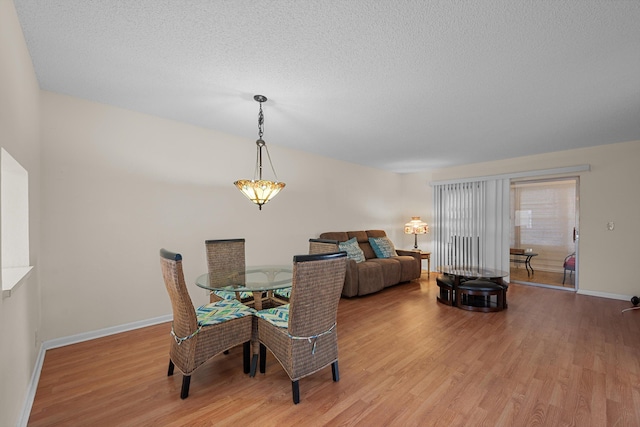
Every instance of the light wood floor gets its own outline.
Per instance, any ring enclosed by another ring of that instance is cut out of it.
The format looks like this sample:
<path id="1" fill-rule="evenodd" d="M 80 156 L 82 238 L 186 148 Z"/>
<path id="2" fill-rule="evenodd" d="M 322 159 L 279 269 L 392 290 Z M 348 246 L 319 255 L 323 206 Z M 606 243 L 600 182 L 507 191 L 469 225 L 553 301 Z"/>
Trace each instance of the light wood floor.
<path id="1" fill-rule="evenodd" d="M 512 284 L 508 292 L 509 309 L 496 313 L 469 312 L 436 303 L 435 273 L 429 281 L 423 280 L 397 286 L 367 297 L 341 300 L 338 325 L 340 382 L 332 382 L 330 367 L 300 381 L 301 403 L 292 404 L 290 380 L 269 352 L 266 373 L 250 378 L 242 372 L 241 348 L 233 348 L 229 354 L 217 356 L 193 374 L 189 399 L 180 400 L 181 373 L 167 378 L 169 323 L 47 351 L 30 419 L 29 426 L 192 426 L 223 425 L 290 426 L 296 425 L 431 426 L 640 426 L 640 310 L 621 313 L 631 303 L 580 295 L 570 292 Z"/>

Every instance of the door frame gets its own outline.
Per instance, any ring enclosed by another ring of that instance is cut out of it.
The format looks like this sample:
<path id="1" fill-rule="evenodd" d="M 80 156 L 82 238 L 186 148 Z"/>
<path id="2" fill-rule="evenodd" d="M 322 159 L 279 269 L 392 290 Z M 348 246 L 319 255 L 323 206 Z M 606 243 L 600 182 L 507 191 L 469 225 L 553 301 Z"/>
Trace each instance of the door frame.
<path id="1" fill-rule="evenodd" d="M 550 288 L 576 292 L 579 290 L 579 268 L 580 216 L 580 175 L 569 175 L 567 176 L 537 176 L 531 179 L 527 179 L 523 177 L 513 178 L 510 179 L 510 185 L 516 183 L 540 183 L 556 181 L 568 181 L 573 180 L 575 184 L 575 217 L 574 238 L 575 256 L 576 260 L 575 269 L 573 273 L 574 281 L 574 286 L 571 288 L 566 288 L 532 281 L 522 282 L 531 285 L 541 287 L 546 287 Z"/>

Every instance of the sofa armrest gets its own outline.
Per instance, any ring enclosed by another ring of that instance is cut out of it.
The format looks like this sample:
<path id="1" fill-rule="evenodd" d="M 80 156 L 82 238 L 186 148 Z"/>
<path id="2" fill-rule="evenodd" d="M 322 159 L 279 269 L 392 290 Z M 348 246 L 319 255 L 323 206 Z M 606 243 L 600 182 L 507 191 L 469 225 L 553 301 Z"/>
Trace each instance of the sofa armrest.
<path id="1" fill-rule="evenodd" d="M 413 256 L 417 261 L 421 266 L 421 251 L 419 250 L 412 250 L 396 249 L 396 253 L 400 256 Z"/>

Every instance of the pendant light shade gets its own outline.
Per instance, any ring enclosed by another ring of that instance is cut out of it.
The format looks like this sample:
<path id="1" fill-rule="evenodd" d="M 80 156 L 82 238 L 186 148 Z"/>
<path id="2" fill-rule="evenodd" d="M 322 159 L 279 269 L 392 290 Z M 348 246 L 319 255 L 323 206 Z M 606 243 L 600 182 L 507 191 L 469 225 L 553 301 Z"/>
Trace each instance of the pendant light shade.
<path id="1" fill-rule="evenodd" d="M 234 182 L 235 186 L 250 200 L 257 205 L 261 211 L 263 205 L 273 198 L 285 187 L 285 183 L 278 181 L 270 156 L 266 143 L 262 138 L 263 132 L 264 117 L 262 107 L 262 103 L 268 100 L 266 97 L 261 95 L 255 95 L 254 99 L 260 103 L 260 107 L 258 119 L 258 134 L 259 138 L 256 142 L 257 149 L 256 166 L 254 174 L 254 179 L 241 179 Z M 267 155 L 271 169 L 276 180 L 272 181 L 263 179 L 262 172 L 262 153 L 263 147 Z"/>

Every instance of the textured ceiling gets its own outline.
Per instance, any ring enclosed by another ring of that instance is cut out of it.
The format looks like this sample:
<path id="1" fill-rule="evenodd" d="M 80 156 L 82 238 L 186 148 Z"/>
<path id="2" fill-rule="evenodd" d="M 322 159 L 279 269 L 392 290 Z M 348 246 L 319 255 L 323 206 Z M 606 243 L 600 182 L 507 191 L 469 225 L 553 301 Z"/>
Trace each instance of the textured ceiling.
<path id="1" fill-rule="evenodd" d="M 283 0 L 265 1 L 231 0 L 14 0 L 41 88 L 52 91 L 211 128 L 255 140 L 257 136 L 257 109 L 253 94 L 266 95 L 264 138 L 270 146 L 283 146 L 396 172 L 406 172 L 640 139 L 640 1 L 586 0 L 553 1 L 497 0 L 468 1 L 354 0 Z"/>

